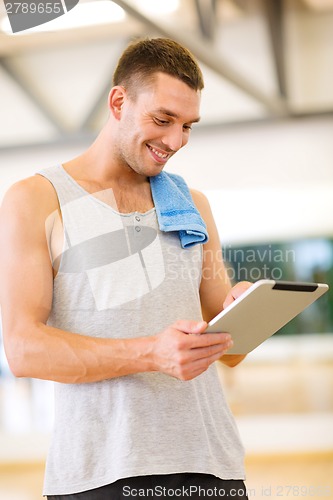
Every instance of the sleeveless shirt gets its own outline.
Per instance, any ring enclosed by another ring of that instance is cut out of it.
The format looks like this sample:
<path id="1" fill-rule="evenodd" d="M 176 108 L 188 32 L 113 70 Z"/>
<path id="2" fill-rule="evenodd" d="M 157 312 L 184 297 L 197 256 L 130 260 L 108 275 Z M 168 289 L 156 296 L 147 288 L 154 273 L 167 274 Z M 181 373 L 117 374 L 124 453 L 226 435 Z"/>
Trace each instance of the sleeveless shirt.
<path id="1" fill-rule="evenodd" d="M 214 362 L 203 374 L 190 381 L 182 381 L 159 372 L 138 373 L 93 383 L 71 384 L 55 383 L 55 422 L 46 464 L 44 495 L 66 495 L 97 488 L 123 478 L 142 475 L 191 472 L 212 474 L 223 479 L 244 479 L 243 456 L 244 452 L 233 417 L 226 402 Z M 177 232 L 164 233 L 159 230 L 155 208 L 143 213 L 120 213 L 84 189 L 59 165 L 38 172 L 51 182 L 57 194 L 61 211 L 64 235 L 64 245 L 53 287 L 53 302 L 48 324 L 72 332 L 95 337 L 114 338 L 131 338 L 153 335 L 180 319 L 202 320 L 199 294 L 202 266 L 202 244 L 182 250 Z"/>

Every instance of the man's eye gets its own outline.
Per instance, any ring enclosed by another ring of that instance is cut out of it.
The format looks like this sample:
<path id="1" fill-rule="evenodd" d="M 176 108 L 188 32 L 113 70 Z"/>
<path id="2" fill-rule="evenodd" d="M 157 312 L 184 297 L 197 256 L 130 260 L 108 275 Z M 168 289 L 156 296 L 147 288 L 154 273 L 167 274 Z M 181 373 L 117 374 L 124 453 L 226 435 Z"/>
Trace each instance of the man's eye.
<path id="1" fill-rule="evenodd" d="M 192 126 L 188 125 L 185 125 L 182 127 L 186 130 L 192 130 Z"/>
<path id="2" fill-rule="evenodd" d="M 157 124 L 160 125 L 165 125 L 169 123 L 167 120 L 163 120 L 156 118 L 154 119 Z"/>

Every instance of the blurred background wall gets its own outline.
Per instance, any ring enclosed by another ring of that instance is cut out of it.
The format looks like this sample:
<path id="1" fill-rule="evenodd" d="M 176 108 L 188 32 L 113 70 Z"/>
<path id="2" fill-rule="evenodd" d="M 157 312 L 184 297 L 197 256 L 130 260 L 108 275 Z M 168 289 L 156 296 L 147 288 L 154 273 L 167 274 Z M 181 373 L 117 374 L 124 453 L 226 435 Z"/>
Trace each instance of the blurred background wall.
<path id="1" fill-rule="evenodd" d="M 81 0 L 71 12 L 36 29 L 12 35 L 2 2 L 0 6 L 0 201 L 10 185 L 42 168 L 68 160 L 79 153 L 91 143 L 107 118 L 107 99 L 117 58 L 129 41 L 138 36 L 170 36 L 185 44 L 197 57 L 203 69 L 206 83 L 202 98 L 202 121 L 194 126 L 190 143 L 169 162 L 167 170 L 182 174 L 192 187 L 204 191 L 212 206 L 230 274 L 233 280 L 266 277 L 332 282 L 333 256 L 333 47 L 333 0 L 124 0 L 115 2 L 98 0 L 91 2 Z M 252 498 L 307 497 L 314 499 L 333 498 L 333 301 L 331 292 L 290 325 L 256 350 L 237 369 L 220 369 L 221 378 L 247 451 L 248 486 Z M 0 499 L 36 500 L 40 498 L 43 467 L 53 416 L 52 383 L 13 379 L 1 350 L 0 368 Z M 18 486 L 19 476 L 27 486 Z"/>

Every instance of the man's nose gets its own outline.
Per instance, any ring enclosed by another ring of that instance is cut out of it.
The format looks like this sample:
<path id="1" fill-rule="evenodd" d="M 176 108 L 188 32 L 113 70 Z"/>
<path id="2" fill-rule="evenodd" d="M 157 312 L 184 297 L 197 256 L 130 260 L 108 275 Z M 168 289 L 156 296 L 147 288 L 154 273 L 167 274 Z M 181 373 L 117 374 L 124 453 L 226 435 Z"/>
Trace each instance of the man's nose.
<path id="1" fill-rule="evenodd" d="M 185 145 L 186 142 L 183 127 L 169 127 L 164 136 L 163 141 L 164 145 L 168 147 L 171 150 L 175 152 Z"/>

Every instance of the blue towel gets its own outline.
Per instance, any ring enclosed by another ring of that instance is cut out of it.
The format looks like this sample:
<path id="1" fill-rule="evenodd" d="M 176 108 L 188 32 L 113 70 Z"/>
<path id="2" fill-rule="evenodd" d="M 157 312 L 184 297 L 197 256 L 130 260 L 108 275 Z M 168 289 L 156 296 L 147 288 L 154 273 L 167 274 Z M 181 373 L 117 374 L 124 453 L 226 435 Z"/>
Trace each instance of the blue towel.
<path id="1" fill-rule="evenodd" d="M 174 231 L 178 231 L 182 248 L 186 248 L 199 243 L 204 243 L 208 241 L 208 235 L 205 223 L 194 204 L 188 187 L 183 178 L 178 175 L 162 172 L 156 176 L 150 177 L 151 191 L 156 210 L 160 230 L 165 232 Z"/>

